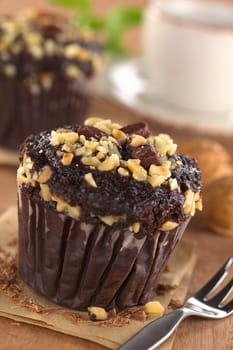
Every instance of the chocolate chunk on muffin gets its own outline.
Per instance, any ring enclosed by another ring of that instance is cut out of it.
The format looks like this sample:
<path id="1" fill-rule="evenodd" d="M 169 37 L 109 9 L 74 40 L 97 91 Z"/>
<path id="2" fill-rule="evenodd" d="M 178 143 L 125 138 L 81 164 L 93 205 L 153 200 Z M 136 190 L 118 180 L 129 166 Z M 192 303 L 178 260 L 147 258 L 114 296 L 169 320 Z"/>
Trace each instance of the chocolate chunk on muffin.
<path id="1" fill-rule="evenodd" d="M 195 160 L 177 153 L 173 140 L 167 134 L 152 135 L 145 124 L 136 124 L 122 128 L 119 124 L 99 118 L 88 118 L 84 125 L 69 126 L 27 137 L 20 149 L 20 164 L 17 176 L 19 190 L 18 201 L 19 225 L 19 271 L 24 281 L 49 299 L 71 308 L 85 310 L 89 307 L 100 307 L 108 311 L 114 308 L 118 310 L 131 306 L 144 304 L 153 299 L 159 277 L 165 266 L 168 258 L 179 240 L 196 209 L 201 209 L 201 175 Z"/>

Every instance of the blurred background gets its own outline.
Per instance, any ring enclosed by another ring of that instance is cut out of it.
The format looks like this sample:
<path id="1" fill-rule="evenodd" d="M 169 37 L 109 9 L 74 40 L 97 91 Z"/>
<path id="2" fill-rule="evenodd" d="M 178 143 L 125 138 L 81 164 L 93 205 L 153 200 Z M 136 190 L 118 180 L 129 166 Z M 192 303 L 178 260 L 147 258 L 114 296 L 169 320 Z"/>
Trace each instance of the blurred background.
<path id="1" fill-rule="evenodd" d="M 16 11 L 28 8 L 34 7 L 52 9 L 56 8 L 56 11 L 64 11 L 71 14 L 74 12 L 69 10 L 68 9 L 70 3 L 76 3 L 78 4 L 84 2 L 81 0 L 72 1 L 68 0 L 56 1 L 36 0 L 19 0 L 21 1 L 13 0 L 0 0 L 0 13 L 4 14 L 12 11 Z M 139 7 L 143 9 L 149 1 L 143 0 L 116 0 L 112 1 L 106 0 L 90 0 L 91 6 L 94 13 L 98 16 L 105 16 L 115 7 Z M 138 38 L 139 31 L 138 26 L 133 26 L 135 27 L 126 31 L 124 37 L 124 41 L 135 53 L 139 53 L 140 44 L 136 38 Z M 65 5 L 60 7 L 55 4 L 57 2 Z"/>

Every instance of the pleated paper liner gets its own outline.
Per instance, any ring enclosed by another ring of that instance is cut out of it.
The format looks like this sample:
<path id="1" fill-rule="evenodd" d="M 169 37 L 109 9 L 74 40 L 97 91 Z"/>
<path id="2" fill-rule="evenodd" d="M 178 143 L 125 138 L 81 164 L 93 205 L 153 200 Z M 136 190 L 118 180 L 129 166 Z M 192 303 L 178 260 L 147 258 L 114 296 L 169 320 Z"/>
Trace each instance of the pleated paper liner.
<path id="1" fill-rule="evenodd" d="M 151 237 L 144 236 L 140 238 L 128 229 L 117 229 L 102 223 L 92 224 L 76 220 L 47 206 L 44 201 L 37 200 L 19 190 L 19 272 L 23 280 L 35 290 L 50 300 L 68 308 L 86 310 L 89 305 L 103 307 L 109 310 L 116 307 L 122 309 L 135 305 L 144 305 L 153 297 L 158 279 L 170 254 L 180 239 L 190 219 L 188 219 L 173 230 L 165 232 L 159 231 Z"/>
<path id="2" fill-rule="evenodd" d="M 115 349 L 149 322 L 152 320 L 150 319 L 144 322 L 131 319 L 129 323 L 112 325 L 106 322 L 104 327 L 101 327 L 98 322 L 84 321 L 87 317 L 87 314 L 83 312 L 78 312 L 83 321 L 79 322 L 74 322 L 71 317 L 66 316 L 73 316 L 77 313 L 72 310 L 61 307 L 49 301 L 35 292 L 19 279 L 19 285 L 26 296 L 27 300 L 31 300 L 32 305 L 38 305 L 43 309 L 53 308 L 52 312 L 36 312 L 19 304 L 19 301 L 12 299 L 3 292 L 0 292 L 0 315 L 18 321 L 36 325 L 98 343 L 111 349 Z M 175 285 L 180 286 L 175 289 L 162 295 L 156 295 L 154 300 L 159 300 L 166 309 L 171 301 L 171 299 L 176 299 L 183 303 L 196 260 L 195 243 L 182 240 L 178 245 L 169 260 L 169 264 L 172 270 L 163 273 L 160 280 L 160 284 L 165 285 Z M 15 255 L 17 250 L 17 246 L 14 241 L 17 231 L 17 211 L 15 207 L 10 208 L 0 216 L 0 249 Z M 160 347 L 164 350 L 171 350 L 174 336 Z"/>

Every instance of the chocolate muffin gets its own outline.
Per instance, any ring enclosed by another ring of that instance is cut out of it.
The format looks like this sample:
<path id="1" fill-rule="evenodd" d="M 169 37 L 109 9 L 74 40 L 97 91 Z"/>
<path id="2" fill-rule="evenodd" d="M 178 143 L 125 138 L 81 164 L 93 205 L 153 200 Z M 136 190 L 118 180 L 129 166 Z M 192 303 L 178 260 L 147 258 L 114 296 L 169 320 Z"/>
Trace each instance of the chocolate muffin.
<path id="1" fill-rule="evenodd" d="M 97 118 L 88 118 L 84 125 L 69 126 L 55 130 L 42 132 L 34 136 L 29 136 L 21 147 L 20 154 L 20 165 L 17 176 L 19 190 L 18 201 L 19 225 L 19 271 L 24 281 L 49 299 L 71 308 L 85 310 L 89 307 L 98 307 L 109 310 L 144 304 L 153 299 L 159 277 L 169 256 L 174 249 L 196 208 L 201 209 L 201 175 L 195 160 L 183 155 L 176 153 L 176 145 L 167 134 L 152 136 L 147 126 L 143 122 L 123 127 L 108 120 Z"/>
<path id="2" fill-rule="evenodd" d="M 90 96 L 87 85 L 96 74 L 103 62 L 103 48 L 89 32 L 81 30 L 75 27 L 64 16 L 46 12 L 27 11 L 19 14 L 0 17 L 0 92 L 1 96 L 0 103 L 1 118 L 0 133 L 0 146 L 12 149 L 16 149 L 30 133 L 37 133 L 43 130 L 55 128 L 62 124 L 73 124 L 82 123 L 90 102 Z"/>

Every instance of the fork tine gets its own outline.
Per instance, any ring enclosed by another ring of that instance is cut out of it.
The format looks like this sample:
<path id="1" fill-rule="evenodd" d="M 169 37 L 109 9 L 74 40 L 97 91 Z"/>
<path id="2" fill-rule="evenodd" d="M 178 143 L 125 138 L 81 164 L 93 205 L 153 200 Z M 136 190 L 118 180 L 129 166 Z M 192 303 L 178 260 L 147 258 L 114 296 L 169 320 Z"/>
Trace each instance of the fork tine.
<path id="1" fill-rule="evenodd" d="M 214 291 L 219 285 L 225 277 L 227 273 L 227 271 L 231 265 L 233 261 L 233 259 L 231 256 L 220 269 L 206 285 L 198 291 L 195 295 L 196 298 L 200 299 L 200 300 L 205 298 L 206 299 L 210 293 Z"/>
<path id="2" fill-rule="evenodd" d="M 214 307 L 219 306 L 220 303 L 224 302 L 233 289 L 233 277 L 232 280 L 215 296 L 209 300 L 208 301 L 208 305 L 212 306 Z"/>
<path id="3" fill-rule="evenodd" d="M 233 300 L 232 300 L 227 304 L 225 305 L 223 309 L 229 314 L 233 313 Z"/>

